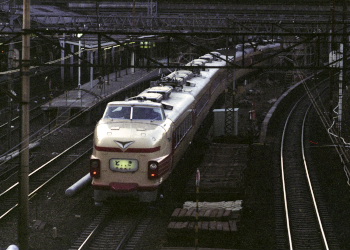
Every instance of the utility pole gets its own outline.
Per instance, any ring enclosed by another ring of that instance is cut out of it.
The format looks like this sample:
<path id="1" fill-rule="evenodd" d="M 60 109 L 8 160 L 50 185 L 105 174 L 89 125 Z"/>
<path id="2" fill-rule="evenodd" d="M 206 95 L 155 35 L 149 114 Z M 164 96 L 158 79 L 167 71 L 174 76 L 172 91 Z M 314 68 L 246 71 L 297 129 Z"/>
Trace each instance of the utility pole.
<path id="1" fill-rule="evenodd" d="M 30 31 L 29 33 L 30 25 L 30 0 L 23 0 L 23 24 L 22 47 L 22 62 L 21 66 L 22 74 L 22 99 L 21 108 L 22 106 L 21 115 L 21 143 L 20 148 L 21 162 L 19 174 L 19 210 L 18 233 L 19 246 L 21 250 L 29 250 L 29 221 L 28 217 L 29 209 L 29 203 L 28 199 L 29 189 L 29 112 L 30 90 L 30 79 L 29 75 L 30 59 Z"/>
<path id="2" fill-rule="evenodd" d="M 334 86 L 335 78 L 334 80 L 335 71 L 333 67 L 330 68 L 330 72 L 329 95 L 329 119 L 333 120 L 332 119 L 333 113 L 333 98 Z M 335 26 L 335 0 L 331 0 L 331 22 L 330 41 L 330 52 L 334 51 L 336 50 L 334 38 Z"/>
<path id="3" fill-rule="evenodd" d="M 13 97 L 12 99 L 9 95 L 8 100 L 8 106 L 9 110 L 8 117 L 8 127 L 7 131 L 8 135 L 7 136 L 8 141 L 7 150 L 11 150 L 11 129 L 12 123 L 13 101 Z M 11 70 L 14 68 L 14 44 L 12 40 L 9 44 L 8 55 L 8 69 Z M 11 2 L 9 2 L 10 23 L 11 28 L 13 26 L 14 22 L 15 3 Z M 8 81 L 8 91 L 12 92 L 13 90 L 13 73 L 11 73 L 7 75 Z"/>
<path id="4" fill-rule="evenodd" d="M 233 49 L 233 53 L 234 59 L 235 60 L 228 63 L 229 59 L 230 43 L 231 42 L 229 37 L 227 37 L 226 40 L 226 54 L 227 52 L 226 59 L 227 65 L 231 66 L 227 69 L 227 87 L 225 91 L 225 128 L 224 126 L 225 131 L 225 135 L 228 136 L 236 135 L 235 122 L 237 122 L 235 118 L 234 109 L 235 111 L 235 90 L 236 86 L 235 71 L 234 61 L 236 60 L 236 49 Z"/>
<path id="5" fill-rule="evenodd" d="M 347 89 L 347 74 L 348 64 L 346 59 L 345 61 L 346 56 L 348 52 L 348 41 L 347 43 L 348 38 L 346 34 L 347 34 L 347 28 L 346 21 L 348 17 L 347 12 L 348 11 L 347 4 L 347 0 L 343 0 L 343 11 L 342 16 L 343 20 L 343 33 L 342 37 L 343 49 L 342 66 L 343 66 L 341 70 L 342 76 L 343 99 L 345 100 L 343 110 L 344 108 L 344 115 L 343 120 L 346 121 L 348 117 L 347 114 L 346 116 L 348 107 L 346 100 L 348 96 Z"/>

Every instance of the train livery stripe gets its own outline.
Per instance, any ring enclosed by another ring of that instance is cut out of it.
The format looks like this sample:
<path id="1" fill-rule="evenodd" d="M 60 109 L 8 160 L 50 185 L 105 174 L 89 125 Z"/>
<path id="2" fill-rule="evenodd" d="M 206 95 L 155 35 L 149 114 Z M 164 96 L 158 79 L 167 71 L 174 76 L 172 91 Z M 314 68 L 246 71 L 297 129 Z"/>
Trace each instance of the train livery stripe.
<path id="1" fill-rule="evenodd" d="M 160 146 L 152 148 L 129 148 L 125 151 L 123 151 L 119 148 L 109 147 L 104 147 L 96 146 L 95 144 L 95 148 L 97 151 L 112 152 L 118 152 L 135 153 L 151 153 L 155 152 L 160 151 Z"/>
<path id="2" fill-rule="evenodd" d="M 160 151 L 160 146 L 152 148 L 130 148 L 125 151 L 125 152 L 136 153 L 151 153 L 155 152 Z"/>

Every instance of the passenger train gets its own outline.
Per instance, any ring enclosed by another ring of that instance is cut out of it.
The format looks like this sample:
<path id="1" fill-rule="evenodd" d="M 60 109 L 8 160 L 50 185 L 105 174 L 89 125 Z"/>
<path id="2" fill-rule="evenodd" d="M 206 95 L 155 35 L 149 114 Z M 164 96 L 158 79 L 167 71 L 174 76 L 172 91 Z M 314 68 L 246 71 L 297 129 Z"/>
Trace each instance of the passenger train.
<path id="1" fill-rule="evenodd" d="M 115 101 L 108 103 L 102 118 L 97 124 L 94 132 L 93 151 L 90 161 L 90 173 L 94 190 L 94 197 L 95 203 L 101 203 L 110 197 L 119 196 L 133 196 L 142 202 L 151 202 L 157 200 L 159 187 L 166 181 L 178 163 L 193 139 L 196 132 L 207 115 L 210 111 L 213 104 L 220 94 L 225 90 L 228 81 L 226 70 L 223 66 L 227 65 L 228 61 L 232 61 L 233 57 L 227 57 L 216 51 L 194 60 L 185 65 L 186 70 L 177 70 L 162 78 L 138 95 L 123 101 Z M 258 45 L 255 49 L 247 48 L 244 58 L 245 65 L 253 63 L 255 57 L 261 58 L 261 54 L 271 50 L 280 49 L 280 44 Z M 242 61 L 242 52 L 237 49 L 235 63 Z M 242 68 L 236 72 L 243 75 L 246 70 Z"/>

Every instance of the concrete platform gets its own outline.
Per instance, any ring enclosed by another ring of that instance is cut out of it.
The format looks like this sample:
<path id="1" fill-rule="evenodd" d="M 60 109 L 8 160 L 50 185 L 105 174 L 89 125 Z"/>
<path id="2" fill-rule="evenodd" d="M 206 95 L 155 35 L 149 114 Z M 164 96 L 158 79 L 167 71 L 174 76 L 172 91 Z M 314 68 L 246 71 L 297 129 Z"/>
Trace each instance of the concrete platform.
<path id="1" fill-rule="evenodd" d="M 148 71 L 142 69 L 138 69 L 134 71 L 131 69 L 126 69 L 128 70 L 123 70 L 115 81 L 115 72 L 109 75 L 104 77 L 101 84 L 99 84 L 100 80 L 96 79 L 90 82 L 85 83 L 78 88 L 68 91 L 61 95 L 55 98 L 49 102 L 40 107 L 44 110 L 55 109 L 61 107 L 65 107 L 85 109 L 91 107 L 97 103 L 103 100 L 111 97 L 124 90 L 128 87 L 135 85 L 143 81 L 147 81 L 159 75 L 159 69 Z"/>
<path id="2" fill-rule="evenodd" d="M 106 103 L 115 100 L 124 100 L 127 96 L 128 92 L 140 85 L 147 85 L 145 88 L 149 86 L 148 82 L 153 79 L 156 79 L 160 74 L 160 70 L 156 69 L 149 71 L 142 69 L 125 69 L 120 72 L 110 74 L 101 79 L 95 79 L 80 86 L 75 89 L 68 91 L 61 95 L 51 100 L 47 103 L 41 106 L 41 108 L 45 113 L 45 118 L 47 122 L 53 123 L 53 125 L 57 127 L 71 124 L 73 118 L 80 114 L 79 120 L 79 124 L 83 124 L 88 125 L 97 121 L 102 114 Z M 129 98 L 135 94 L 128 96 Z"/>

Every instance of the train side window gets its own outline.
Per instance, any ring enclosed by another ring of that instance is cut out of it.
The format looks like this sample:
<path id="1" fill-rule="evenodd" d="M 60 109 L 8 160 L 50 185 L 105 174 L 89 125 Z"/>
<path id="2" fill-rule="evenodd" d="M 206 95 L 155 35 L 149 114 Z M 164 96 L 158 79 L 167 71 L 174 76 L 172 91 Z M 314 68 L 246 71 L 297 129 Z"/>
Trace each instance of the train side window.
<path id="1" fill-rule="evenodd" d="M 186 135 L 192 127 L 192 114 L 189 114 L 182 122 L 177 128 L 174 132 L 174 140 L 175 138 L 174 148 L 175 148 L 180 144 L 182 140 Z"/>

